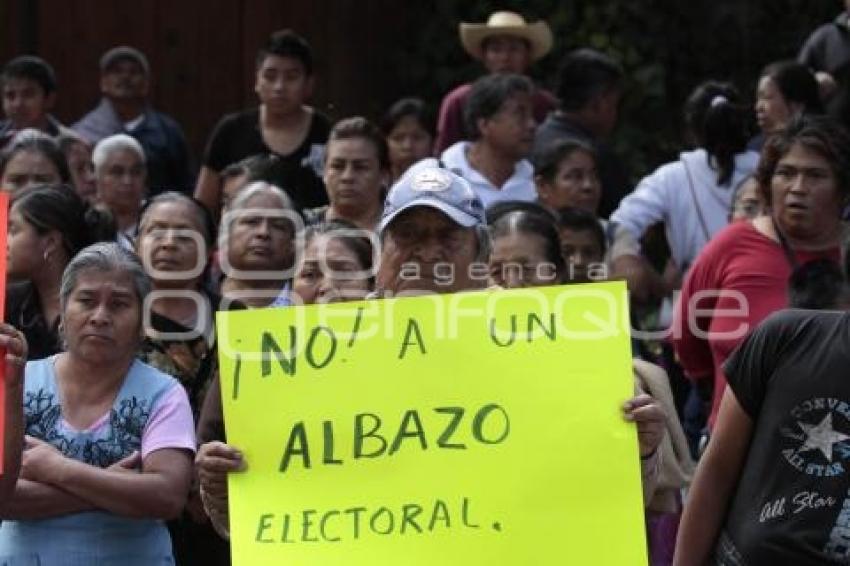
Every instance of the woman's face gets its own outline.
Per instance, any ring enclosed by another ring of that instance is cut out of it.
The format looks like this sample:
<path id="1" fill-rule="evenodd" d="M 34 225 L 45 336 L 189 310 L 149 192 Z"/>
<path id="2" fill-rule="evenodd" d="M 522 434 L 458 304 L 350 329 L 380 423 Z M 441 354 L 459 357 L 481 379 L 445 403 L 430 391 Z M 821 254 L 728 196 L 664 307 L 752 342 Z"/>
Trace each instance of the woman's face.
<path id="1" fill-rule="evenodd" d="M 42 153 L 38 151 L 23 150 L 16 153 L 7 163 L 0 181 L 0 189 L 14 193 L 33 186 L 44 184 L 55 184 L 61 182 L 60 173 L 52 161 Z"/>
<path id="2" fill-rule="evenodd" d="M 414 163 L 431 155 L 432 145 L 432 138 L 428 131 L 424 128 L 415 116 L 405 116 L 399 120 L 387 137 L 390 163 L 395 172 L 400 175 Z"/>
<path id="3" fill-rule="evenodd" d="M 115 214 L 130 215 L 138 213 L 145 193 L 146 168 L 141 158 L 133 151 L 126 149 L 116 149 L 107 156 L 97 175 L 97 191 L 99 200 Z"/>
<path id="4" fill-rule="evenodd" d="M 591 213 L 596 214 L 601 194 L 601 186 L 598 176 L 594 157 L 585 150 L 575 150 L 563 159 L 559 164 L 553 180 L 549 181 L 541 178 L 537 178 L 537 189 L 540 200 L 549 207 L 556 210 L 565 207 L 574 207 Z"/>
<path id="5" fill-rule="evenodd" d="M 272 271 L 281 278 L 287 278 L 285 271 L 292 267 L 294 256 L 294 226 L 289 217 L 283 215 L 288 212 L 282 208 L 280 200 L 271 192 L 265 191 L 256 194 L 247 200 L 242 208 L 232 211 L 232 219 L 228 236 L 228 259 L 232 267 L 245 271 Z M 266 275 L 266 279 L 273 278 Z"/>
<path id="6" fill-rule="evenodd" d="M 769 134 L 781 129 L 801 110 L 798 104 L 788 102 L 780 91 L 774 80 L 769 77 L 762 77 L 759 82 L 757 90 L 757 98 L 755 108 L 758 125 L 764 134 Z"/>
<path id="7" fill-rule="evenodd" d="M 571 282 L 577 283 L 590 281 L 590 268 L 592 264 L 601 264 L 604 260 L 603 251 L 594 233 L 589 230 L 573 230 L 569 228 L 560 228 L 560 234 L 562 255 L 566 263 L 567 269 L 567 279 Z"/>
<path id="8" fill-rule="evenodd" d="M 137 252 L 156 288 L 176 288 L 193 289 L 197 287 L 208 257 L 203 231 L 198 218 L 198 212 L 191 203 L 179 201 L 170 201 L 152 205 L 146 210 L 141 222 L 137 242 Z"/>
<path id="9" fill-rule="evenodd" d="M 325 166 L 324 179 L 330 201 L 336 210 L 368 210 L 380 201 L 383 182 L 383 173 L 380 167 L 377 149 L 371 141 L 363 138 L 352 138 L 330 141 L 327 145 L 327 153 Z"/>
<path id="10" fill-rule="evenodd" d="M 305 250 L 304 255 L 293 280 L 293 292 L 305 304 L 337 302 L 363 299 L 370 290 L 368 274 L 355 253 L 338 238 L 326 233 L 312 238 Z"/>
<path id="11" fill-rule="evenodd" d="M 63 333 L 69 353 L 92 362 L 106 365 L 125 360 L 134 355 L 142 336 L 141 323 L 141 305 L 133 285 L 131 276 L 127 272 L 88 270 L 78 274 L 76 283 L 67 300 L 62 316 Z"/>
<path id="12" fill-rule="evenodd" d="M 558 284 L 558 275 L 555 265 L 547 259 L 545 252 L 545 240 L 540 235 L 515 232 L 498 237 L 494 240 L 490 261 L 491 283 L 508 289 Z"/>
<path id="13" fill-rule="evenodd" d="M 73 184 L 78 194 L 85 200 L 92 202 L 96 199 L 96 186 L 93 165 L 91 161 L 91 152 L 88 146 L 83 143 L 78 142 L 72 144 L 68 149 L 66 157 L 70 171 Z"/>
<path id="14" fill-rule="evenodd" d="M 49 249 L 49 243 L 47 235 L 42 235 L 37 232 L 34 226 L 24 219 L 17 207 L 13 206 L 9 213 L 7 247 L 7 275 L 12 280 L 26 280 L 30 279 L 43 268 L 45 252 Z"/>
<path id="15" fill-rule="evenodd" d="M 764 203 L 759 188 L 758 180 L 750 176 L 739 189 L 736 196 L 732 212 L 730 216 L 730 221 L 734 222 L 740 220 L 747 219 L 751 219 L 761 215 L 764 211 Z"/>
<path id="16" fill-rule="evenodd" d="M 817 240 L 828 231 L 835 230 L 844 204 L 836 176 L 828 161 L 819 154 L 798 143 L 797 142 L 778 162 L 771 181 L 771 195 L 773 215 L 782 230 L 787 234 L 797 240 Z"/>

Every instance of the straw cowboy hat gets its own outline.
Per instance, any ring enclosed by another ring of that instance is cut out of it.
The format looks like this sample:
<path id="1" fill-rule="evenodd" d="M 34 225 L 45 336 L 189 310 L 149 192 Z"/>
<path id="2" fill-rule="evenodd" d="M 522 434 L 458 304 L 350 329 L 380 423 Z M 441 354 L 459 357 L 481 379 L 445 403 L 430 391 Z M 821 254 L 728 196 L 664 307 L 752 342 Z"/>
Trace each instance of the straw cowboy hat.
<path id="1" fill-rule="evenodd" d="M 477 59 L 483 59 L 483 41 L 489 37 L 506 35 L 526 40 L 530 46 L 530 60 L 537 60 L 549 52 L 553 42 L 551 30 L 546 22 L 539 21 L 529 25 L 521 15 L 507 11 L 500 11 L 492 14 L 486 24 L 461 23 L 459 27 L 461 41 L 464 48 L 470 55 Z"/>

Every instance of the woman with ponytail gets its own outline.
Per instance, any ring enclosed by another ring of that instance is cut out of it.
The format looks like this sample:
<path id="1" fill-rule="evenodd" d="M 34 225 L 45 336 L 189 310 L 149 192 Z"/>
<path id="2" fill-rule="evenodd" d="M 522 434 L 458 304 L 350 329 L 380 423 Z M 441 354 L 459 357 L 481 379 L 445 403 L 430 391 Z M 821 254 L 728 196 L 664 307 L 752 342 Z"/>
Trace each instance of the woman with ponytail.
<path id="1" fill-rule="evenodd" d="M 635 190 L 622 201 L 610 218 L 631 231 L 636 238 L 641 238 L 649 227 L 658 222 L 664 222 L 672 259 L 681 273 L 685 272 L 708 241 L 727 224 L 735 190 L 755 169 L 759 158 L 758 153 L 746 151 L 748 136 L 748 108 L 742 105 L 738 91 L 731 84 L 709 81 L 698 86 L 692 93 L 685 106 L 685 119 L 690 139 L 697 149 L 681 153 L 678 160 L 664 165 L 640 182 Z"/>
<path id="2" fill-rule="evenodd" d="M 114 221 L 108 212 L 91 207 L 69 185 L 40 185 L 20 194 L 14 201 L 9 212 L 7 276 L 9 281 L 6 299 L 6 321 L 22 331 L 29 345 L 28 360 L 45 358 L 62 350 L 58 331 L 60 307 L 59 295 L 60 281 L 65 267 L 80 250 L 95 242 L 115 239 L 116 233 Z"/>

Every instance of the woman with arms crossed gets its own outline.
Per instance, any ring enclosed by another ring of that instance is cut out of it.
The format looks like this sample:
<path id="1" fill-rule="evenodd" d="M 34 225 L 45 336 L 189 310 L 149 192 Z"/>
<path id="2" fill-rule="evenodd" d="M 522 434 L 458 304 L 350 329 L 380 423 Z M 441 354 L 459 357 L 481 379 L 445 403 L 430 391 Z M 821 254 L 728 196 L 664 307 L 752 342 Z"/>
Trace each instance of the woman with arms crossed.
<path id="1" fill-rule="evenodd" d="M 142 306 L 151 285 L 138 259 L 115 243 L 100 243 L 82 250 L 67 266 L 61 284 L 61 326 L 67 349 L 58 355 L 27 363 L 24 396 L 27 438 L 20 476 L 11 499 L 0 514 L 4 520 L 0 529 L 0 563 L 34 562 L 44 566 L 87 566 L 106 563 L 139 566 L 173 563 L 170 538 L 163 521 L 177 516 L 185 505 L 191 477 L 191 460 L 195 447 L 191 412 L 185 391 L 174 379 L 135 359 L 143 335 Z"/>

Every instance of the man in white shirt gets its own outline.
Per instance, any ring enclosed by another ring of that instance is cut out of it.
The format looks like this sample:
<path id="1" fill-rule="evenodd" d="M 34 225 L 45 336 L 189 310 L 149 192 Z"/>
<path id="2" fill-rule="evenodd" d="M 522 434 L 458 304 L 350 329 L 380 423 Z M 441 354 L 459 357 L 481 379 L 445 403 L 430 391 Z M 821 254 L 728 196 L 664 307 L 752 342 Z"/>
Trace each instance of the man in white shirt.
<path id="1" fill-rule="evenodd" d="M 442 163 L 466 179 L 486 207 L 501 201 L 533 201 L 537 198 L 533 177 L 533 166 L 526 158 L 533 144 L 536 124 L 533 115 L 533 85 L 527 78 L 519 75 L 487 75 L 474 83 L 465 107 L 464 115 L 470 140 L 458 142 L 447 149 L 441 156 Z"/>

